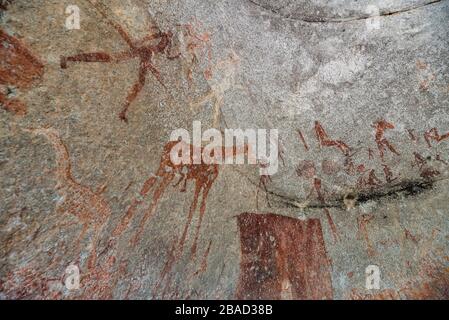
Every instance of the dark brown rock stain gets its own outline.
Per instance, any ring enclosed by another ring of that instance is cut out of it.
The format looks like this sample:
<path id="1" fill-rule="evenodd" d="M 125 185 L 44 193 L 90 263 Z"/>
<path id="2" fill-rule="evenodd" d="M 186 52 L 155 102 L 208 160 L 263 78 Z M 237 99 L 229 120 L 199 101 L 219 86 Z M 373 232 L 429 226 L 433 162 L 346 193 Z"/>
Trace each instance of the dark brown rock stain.
<path id="1" fill-rule="evenodd" d="M 240 232 L 241 250 L 240 277 L 236 294 L 236 299 L 333 299 L 333 292 L 331 278 L 331 266 L 327 254 L 320 221 L 319 219 L 311 219 L 303 221 L 289 217 L 273 214 L 244 213 L 238 216 L 238 224 Z"/>

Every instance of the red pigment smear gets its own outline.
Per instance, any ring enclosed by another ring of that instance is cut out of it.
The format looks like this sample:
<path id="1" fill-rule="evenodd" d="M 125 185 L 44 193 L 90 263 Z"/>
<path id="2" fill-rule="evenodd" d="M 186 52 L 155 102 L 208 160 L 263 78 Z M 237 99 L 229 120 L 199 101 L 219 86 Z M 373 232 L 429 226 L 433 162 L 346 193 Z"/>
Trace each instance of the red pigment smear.
<path id="1" fill-rule="evenodd" d="M 317 194 L 318 198 L 318 199 L 321 203 L 325 203 L 324 197 L 321 191 L 322 184 L 320 179 L 316 178 L 314 180 L 314 188 Z"/>
<path id="2" fill-rule="evenodd" d="M 425 62 L 418 60 L 417 59 L 416 65 L 417 69 L 421 70 L 425 70 L 427 68 L 427 64 Z"/>
<path id="3" fill-rule="evenodd" d="M 158 293 L 161 286 L 166 277 L 169 276 L 169 277 L 166 284 L 167 287 L 170 283 L 171 281 L 171 275 L 169 274 L 173 267 L 175 262 L 176 262 L 176 253 L 178 241 L 177 237 L 175 237 L 174 241 L 173 241 L 171 249 L 168 253 L 168 256 L 165 264 L 162 270 L 159 278 L 156 284 L 152 293 L 154 298 L 154 296 Z"/>
<path id="4" fill-rule="evenodd" d="M 449 132 L 440 136 L 439 132 L 437 128 L 433 128 L 428 131 L 424 133 L 424 137 L 430 149 L 431 145 L 431 140 L 433 140 L 439 143 L 440 142 L 445 139 L 449 138 Z"/>
<path id="5" fill-rule="evenodd" d="M 142 282 L 140 279 L 135 279 L 137 280 L 132 280 L 132 281 L 129 287 L 125 296 L 124 300 L 128 300 L 131 298 L 129 298 L 131 294 L 136 294 L 137 291 L 142 288 L 143 283 Z"/>
<path id="6" fill-rule="evenodd" d="M 309 193 L 306 198 L 308 200 L 312 197 L 315 192 L 316 192 L 317 196 L 317 200 L 321 203 L 324 204 L 325 202 L 324 196 L 321 190 L 322 184 L 321 179 L 317 178 L 314 178 L 313 181 L 311 189 Z"/>
<path id="7" fill-rule="evenodd" d="M 301 130 L 298 129 L 297 131 L 300 138 L 304 146 L 304 147 L 308 152 L 309 148 L 304 137 L 303 132 L 302 134 Z"/>
<path id="8" fill-rule="evenodd" d="M 418 243 L 418 239 L 417 241 L 416 235 L 415 237 L 409 230 L 405 228 L 404 231 L 406 239 L 408 239 L 412 241 L 416 244 Z"/>
<path id="9" fill-rule="evenodd" d="M 420 170 L 427 164 L 427 162 L 424 158 L 424 157 L 419 154 L 420 153 L 414 152 L 414 157 L 415 159 L 413 163 L 412 164 L 413 168 L 416 164 Z"/>
<path id="10" fill-rule="evenodd" d="M 356 165 L 351 157 L 352 156 L 347 156 L 344 161 L 344 170 L 348 175 L 352 175 L 356 174 L 359 170 L 360 165 L 358 165 L 357 167 Z M 364 165 L 362 164 L 361 164 L 362 167 Z"/>
<path id="11" fill-rule="evenodd" d="M 117 270 L 113 270 L 116 262 L 116 256 L 109 256 L 108 260 L 104 264 L 95 266 L 94 268 L 89 270 L 86 274 L 81 274 L 82 277 L 80 283 L 80 287 L 84 290 L 79 299 L 86 300 L 108 300 L 113 299 L 113 291 L 120 277 L 120 275 L 124 273 L 124 268 L 120 268 Z"/>
<path id="12" fill-rule="evenodd" d="M 278 147 L 279 148 L 278 153 L 278 159 L 280 159 L 282 161 L 282 165 L 285 166 L 285 152 L 283 147 L 280 143 Z"/>
<path id="13" fill-rule="evenodd" d="M 51 279 L 44 276 L 42 272 L 32 268 L 24 267 L 13 272 L 9 272 L 6 277 L 0 280 L 0 290 L 8 299 L 12 299 L 16 300 L 21 299 L 29 300 L 27 299 L 48 300 L 61 299 L 61 294 L 60 290 L 52 290 L 51 285 L 56 284 L 62 285 L 63 282 L 63 278 L 57 279 L 58 278 Z"/>
<path id="14" fill-rule="evenodd" d="M 380 155 L 382 161 L 384 161 L 384 158 L 385 152 L 387 148 L 393 153 L 397 155 L 400 155 L 396 150 L 394 147 L 384 136 L 385 131 L 389 129 L 394 129 L 395 127 L 393 124 L 386 121 L 382 119 L 382 120 L 377 121 L 374 126 L 375 130 L 376 128 L 375 140 L 377 144 Z"/>
<path id="15" fill-rule="evenodd" d="M 318 121 L 315 121 L 315 128 L 316 136 L 321 146 L 326 147 L 337 147 L 345 156 L 349 156 L 350 154 L 350 147 L 346 144 L 340 140 L 333 140 L 329 138 L 326 132 L 322 126 Z"/>
<path id="16" fill-rule="evenodd" d="M 441 175 L 439 171 L 427 165 L 427 160 L 417 152 L 414 152 L 414 155 L 415 159 L 411 166 L 413 166 L 417 165 L 419 169 L 420 173 L 420 176 L 425 179 L 430 179 L 434 178 L 439 175 Z"/>
<path id="17" fill-rule="evenodd" d="M 274 214 L 263 214 L 245 213 L 238 216 L 238 224 L 240 232 L 241 248 L 240 276 L 236 294 L 236 299 L 333 299 L 333 292 L 331 278 L 331 268 L 325 247 L 320 221 L 316 219 L 311 219 L 304 221 Z"/>
<path id="18" fill-rule="evenodd" d="M 339 241 L 339 237 L 337 229 L 330 214 L 330 211 L 326 208 L 323 209 L 325 213 L 334 238 L 334 242 L 338 242 Z M 314 182 L 314 188 L 317 194 L 318 198 L 319 201 L 323 204 L 325 204 L 325 200 L 323 194 L 321 190 L 322 184 L 321 180 L 315 177 Z"/>
<path id="19" fill-rule="evenodd" d="M 438 176 L 441 174 L 438 170 L 429 167 L 425 167 L 420 173 L 420 176 L 424 178 L 425 179 L 429 180 Z"/>
<path id="20" fill-rule="evenodd" d="M 374 256 L 375 252 L 373 248 L 372 249 L 372 244 L 369 238 L 367 227 L 368 223 L 374 219 L 374 216 L 370 214 L 363 214 L 357 217 L 358 227 L 358 239 L 359 239 L 363 238 L 366 242 L 367 248 L 367 252 L 369 256 Z"/>
<path id="21" fill-rule="evenodd" d="M 190 145 L 186 145 L 184 149 L 190 151 L 190 160 L 191 164 L 173 164 L 170 158 L 172 148 L 181 142 L 173 141 L 166 144 L 162 155 L 159 168 L 154 176 L 148 179 L 144 184 L 140 192 L 140 197 L 133 200 L 125 215 L 113 232 L 113 236 L 117 237 L 129 227 L 130 222 L 134 216 L 138 207 L 144 200 L 143 198 L 148 195 L 150 191 L 154 189 L 151 203 L 140 223 L 134 236 L 131 240 L 131 245 L 135 246 L 141 237 L 147 222 L 150 220 L 155 213 L 160 199 L 174 179 L 177 175 L 181 178 L 176 182 L 174 186 L 183 185 L 179 192 L 186 192 L 188 181 L 193 181 L 195 186 L 193 200 L 189 209 L 187 220 L 180 240 L 172 250 L 163 269 L 159 282 L 156 286 L 155 291 L 156 293 L 167 274 L 171 278 L 170 272 L 176 262 L 180 259 L 183 252 L 189 229 L 195 212 L 199 203 L 199 220 L 196 228 L 192 246 L 190 251 L 191 257 L 195 257 L 203 218 L 206 210 L 206 201 L 209 193 L 219 173 L 218 164 L 193 164 L 194 146 Z M 245 146 L 242 151 L 234 147 L 232 149 L 222 148 L 222 156 L 231 153 L 234 157 L 241 152 L 249 157 L 251 153 L 249 146 Z M 198 153 L 202 154 L 205 148 L 201 148 Z M 215 154 L 211 154 L 212 159 Z M 201 203 L 199 200 L 201 195 Z"/>
<path id="22" fill-rule="evenodd" d="M 20 89 L 26 89 L 31 87 L 32 83 L 43 76 L 44 70 L 44 66 L 27 48 L 23 43 L 14 37 L 9 35 L 0 28 L 0 85 L 16 87 Z M 19 99 L 9 99 L 5 93 L 0 92 L 0 103 L 4 109 L 18 115 L 25 115 L 27 112 L 26 106 Z"/>
<path id="23" fill-rule="evenodd" d="M 307 160 L 301 160 L 297 166 L 296 168 L 296 172 L 298 176 L 303 178 L 310 179 L 314 177 L 316 173 L 316 169 L 314 164 L 313 161 Z"/>
<path id="24" fill-rule="evenodd" d="M 372 149 L 370 148 L 368 148 L 368 152 L 369 160 L 375 159 L 374 158 L 374 154 Z"/>
<path id="25" fill-rule="evenodd" d="M 173 164 L 170 158 L 171 149 L 179 142 L 175 141 L 167 144 L 164 149 L 159 168 L 155 175 L 146 181 L 140 193 L 141 196 L 145 196 L 154 188 L 152 200 L 150 206 L 146 211 L 142 219 L 132 240 L 132 244 L 136 244 L 140 238 L 145 226 L 147 222 L 155 213 L 159 200 L 165 192 L 167 188 L 178 174 L 180 178 L 175 187 L 183 182 L 183 186 L 181 192 L 186 191 L 187 181 L 193 181 L 195 185 L 194 197 L 188 213 L 187 221 L 179 243 L 178 255 L 182 252 L 190 225 L 195 211 L 197 208 L 200 196 L 201 196 L 199 219 L 193 244 L 191 251 L 195 255 L 200 229 L 206 208 L 206 201 L 210 190 L 218 175 L 218 164 L 181 164 L 177 165 Z M 114 232 L 115 235 L 120 234 L 128 225 L 135 212 L 136 208 L 143 200 L 139 200 L 135 199 L 132 203 L 126 214 Z M 193 163 L 193 146 L 189 144 L 191 161 Z"/>
<path id="26" fill-rule="evenodd" d="M 326 208 L 324 209 L 323 209 L 326 215 L 328 223 L 331 229 L 334 240 L 334 242 L 338 242 L 340 239 L 336 226 L 333 220 L 329 210 Z"/>

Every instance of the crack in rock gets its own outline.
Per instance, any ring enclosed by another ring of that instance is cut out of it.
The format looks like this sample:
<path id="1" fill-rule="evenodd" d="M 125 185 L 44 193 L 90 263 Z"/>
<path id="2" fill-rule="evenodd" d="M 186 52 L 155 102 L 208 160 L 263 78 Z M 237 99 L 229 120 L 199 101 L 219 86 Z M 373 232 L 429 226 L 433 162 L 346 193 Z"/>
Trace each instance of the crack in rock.
<path id="1" fill-rule="evenodd" d="M 424 7 L 438 3 L 443 2 L 443 0 L 430 0 L 429 2 L 421 4 L 409 6 L 401 9 L 395 10 L 380 10 L 379 15 L 375 15 L 365 14 L 358 16 L 351 16 L 338 18 L 336 17 L 319 17 L 315 16 L 305 17 L 292 17 L 281 12 L 280 12 L 285 6 L 278 9 L 275 9 L 269 6 L 261 4 L 254 0 L 248 0 L 248 2 L 260 8 L 265 11 L 267 11 L 284 19 L 299 21 L 307 23 L 342 23 L 363 20 L 369 19 L 375 17 L 384 17 L 404 13 L 419 9 Z"/>
<path id="2" fill-rule="evenodd" d="M 371 201 L 382 201 L 388 199 L 397 199 L 401 196 L 408 197 L 414 197 L 432 189 L 435 183 L 440 181 L 447 180 L 447 178 L 441 178 L 443 179 L 431 180 L 416 180 L 404 181 L 384 189 L 378 189 L 370 191 L 354 192 L 356 202 L 355 206 Z M 277 200 L 288 207 L 306 209 L 327 209 L 338 208 L 342 209 L 345 208 L 345 196 L 338 197 L 334 199 L 330 199 L 325 202 L 321 202 L 309 203 L 305 202 L 301 203 L 297 200 L 283 195 L 278 194 L 272 191 L 268 191 L 269 194 L 279 199 Z"/>

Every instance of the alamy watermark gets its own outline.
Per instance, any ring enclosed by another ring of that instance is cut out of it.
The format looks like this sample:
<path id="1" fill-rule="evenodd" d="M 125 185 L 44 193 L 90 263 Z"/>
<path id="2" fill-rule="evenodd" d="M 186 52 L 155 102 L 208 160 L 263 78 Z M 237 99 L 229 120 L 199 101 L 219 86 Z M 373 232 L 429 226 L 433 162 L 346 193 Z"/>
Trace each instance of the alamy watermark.
<path id="1" fill-rule="evenodd" d="M 80 8 L 76 5 L 71 5 L 67 6 L 65 11 L 66 15 L 68 15 L 66 18 L 65 25 L 66 29 L 71 30 L 79 30 L 81 26 L 80 25 Z"/>
<path id="2" fill-rule="evenodd" d="M 49 290 L 53 292 L 61 292 L 65 289 L 69 291 L 76 291 L 80 289 L 80 271 L 78 266 L 71 264 L 64 270 L 64 274 L 62 278 L 50 280 L 47 283 Z"/>
<path id="3" fill-rule="evenodd" d="M 194 121 L 192 136 L 187 129 L 178 129 L 173 131 L 170 136 L 170 141 L 179 142 L 171 149 L 170 156 L 171 161 L 174 165 L 209 164 L 207 165 L 245 164 L 245 158 L 248 165 L 260 165 L 259 174 L 268 176 L 273 175 L 278 171 L 278 159 L 279 155 L 278 146 L 278 129 L 272 129 L 268 130 L 264 129 L 224 129 L 224 136 L 221 131 L 212 128 L 202 132 L 201 121 Z"/>
<path id="4" fill-rule="evenodd" d="M 64 283 L 67 290 L 76 290 L 80 289 L 80 272 L 78 266 L 74 265 L 70 265 L 66 268 L 65 272 L 66 276 L 65 281 Z"/>

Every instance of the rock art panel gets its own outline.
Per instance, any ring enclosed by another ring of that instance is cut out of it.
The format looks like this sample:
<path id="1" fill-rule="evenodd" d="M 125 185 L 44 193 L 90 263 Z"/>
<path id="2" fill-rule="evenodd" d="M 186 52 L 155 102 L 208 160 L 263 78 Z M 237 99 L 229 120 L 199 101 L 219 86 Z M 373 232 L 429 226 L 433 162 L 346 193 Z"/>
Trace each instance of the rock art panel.
<path id="1" fill-rule="evenodd" d="M 240 233 L 241 249 L 240 276 L 236 295 L 236 299 L 333 299 L 330 261 L 327 255 L 320 219 L 309 219 L 304 221 L 274 214 L 245 213 L 238 216 L 238 224 Z"/>
<path id="2" fill-rule="evenodd" d="M 24 90 L 29 88 L 39 79 L 43 76 L 44 71 L 44 67 L 42 63 L 27 47 L 22 41 L 11 35 L 2 29 L 0 29 L 0 90 L 0 103 L 4 109 L 14 114 L 24 116 L 27 112 L 27 107 L 23 102 L 16 98 L 12 97 L 15 89 Z"/>

